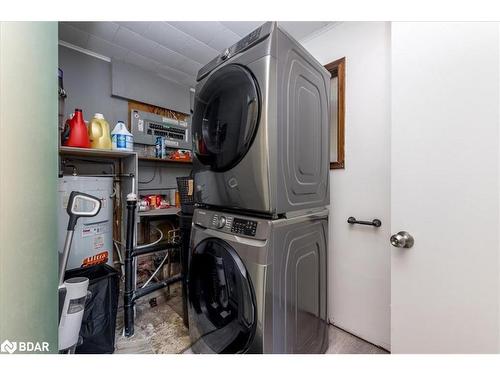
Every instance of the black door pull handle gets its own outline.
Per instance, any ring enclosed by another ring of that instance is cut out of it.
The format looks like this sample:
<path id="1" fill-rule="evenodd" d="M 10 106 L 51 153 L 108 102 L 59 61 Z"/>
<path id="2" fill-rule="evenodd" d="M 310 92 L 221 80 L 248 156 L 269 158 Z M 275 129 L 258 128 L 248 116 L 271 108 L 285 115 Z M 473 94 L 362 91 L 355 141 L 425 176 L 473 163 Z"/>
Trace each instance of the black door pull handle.
<path id="1" fill-rule="evenodd" d="M 371 221 L 363 221 L 357 220 L 353 217 L 349 217 L 346 221 L 350 224 L 356 224 L 373 226 L 378 228 L 379 227 L 383 224 L 382 223 L 379 219 L 374 219 Z"/>

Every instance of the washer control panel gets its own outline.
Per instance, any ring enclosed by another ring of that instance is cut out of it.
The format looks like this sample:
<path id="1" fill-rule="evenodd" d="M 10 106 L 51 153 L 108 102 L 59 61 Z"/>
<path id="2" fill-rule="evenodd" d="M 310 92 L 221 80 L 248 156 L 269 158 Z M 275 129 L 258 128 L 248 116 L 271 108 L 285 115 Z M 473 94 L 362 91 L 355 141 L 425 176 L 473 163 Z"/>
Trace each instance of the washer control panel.
<path id="1" fill-rule="evenodd" d="M 233 217 L 223 215 L 215 214 L 212 217 L 212 226 L 218 229 L 223 229 L 229 231 L 231 230 L 231 226 L 233 221 Z"/>
<path id="2" fill-rule="evenodd" d="M 256 236 L 258 222 L 251 220 L 218 214 L 214 214 L 211 221 L 212 227 L 218 229 L 237 234 L 254 237 Z"/>
<path id="3" fill-rule="evenodd" d="M 194 213 L 193 218 L 193 222 L 195 226 L 241 237 L 246 237 L 258 240 L 266 240 L 270 238 L 270 233 L 272 226 L 270 220 L 261 218 L 241 216 L 226 212 L 219 212 L 197 208 Z"/>
<path id="4" fill-rule="evenodd" d="M 238 218 L 234 218 L 233 223 L 231 228 L 231 232 L 237 234 L 243 234 L 243 235 L 255 237 L 257 228 L 257 222 L 255 221 L 244 219 Z"/>

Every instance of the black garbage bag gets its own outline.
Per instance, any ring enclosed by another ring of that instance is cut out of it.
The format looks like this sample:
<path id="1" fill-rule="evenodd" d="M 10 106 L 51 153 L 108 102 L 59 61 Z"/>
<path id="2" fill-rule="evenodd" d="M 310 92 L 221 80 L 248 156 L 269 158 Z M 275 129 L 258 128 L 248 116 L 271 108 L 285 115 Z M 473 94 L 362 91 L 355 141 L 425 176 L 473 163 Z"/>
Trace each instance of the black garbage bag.
<path id="1" fill-rule="evenodd" d="M 111 266 L 105 264 L 91 267 L 71 270 L 66 272 L 66 278 L 77 277 L 85 277 L 89 279 L 89 290 L 91 294 L 86 301 L 80 334 L 83 340 L 82 344 L 76 347 L 76 353 L 89 354 L 110 354 L 114 352 L 115 348 L 115 340 L 116 318 L 118 306 L 119 290 L 119 273 Z"/>

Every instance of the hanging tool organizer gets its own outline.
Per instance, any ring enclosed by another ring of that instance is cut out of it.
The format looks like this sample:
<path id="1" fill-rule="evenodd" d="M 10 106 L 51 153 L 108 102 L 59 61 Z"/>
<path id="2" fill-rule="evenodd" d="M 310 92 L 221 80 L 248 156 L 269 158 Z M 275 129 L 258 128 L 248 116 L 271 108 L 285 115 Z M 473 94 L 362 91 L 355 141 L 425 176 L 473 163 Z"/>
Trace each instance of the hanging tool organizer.
<path id="1" fill-rule="evenodd" d="M 126 232 L 125 267 L 124 310 L 124 334 L 127 338 L 134 334 L 134 311 L 135 303 L 138 299 L 150 294 L 160 289 L 166 288 L 182 279 L 181 273 L 161 281 L 152 282 L 141 288 L 136 288 L 135 281 L 135 273 L 134 260 L 139 256 L 147 254 L 151 254 L 162 251 L 168 251 L 170 255 L 173 251 L 180 250 L 180 243 L 177 236 L 168 241 L 164 241 L 145 246 L 134 246 L 135 221 L 135 217 L 137 206 L 137 196 L 132 193 L 127 196 L 127 223 Z"/>

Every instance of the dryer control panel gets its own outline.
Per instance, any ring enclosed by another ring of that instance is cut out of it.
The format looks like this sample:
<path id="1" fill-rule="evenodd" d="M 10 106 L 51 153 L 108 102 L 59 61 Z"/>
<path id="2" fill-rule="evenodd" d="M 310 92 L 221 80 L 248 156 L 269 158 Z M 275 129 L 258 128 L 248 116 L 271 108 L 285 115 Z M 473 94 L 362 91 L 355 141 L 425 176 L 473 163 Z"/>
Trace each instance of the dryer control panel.
<path id="1" fill-rule="evenodd" d="M 218 66 L 229 59 L 233 56 L 249 48 L 268 37 L 276 27 L 275 22 L 266 22 L 239 41 L 223 51 L 223 53 L 216 57 L 206 65 L 199 70 L 197 77 L 197 82 L 202 79 Z"/>

